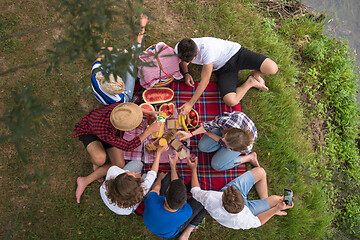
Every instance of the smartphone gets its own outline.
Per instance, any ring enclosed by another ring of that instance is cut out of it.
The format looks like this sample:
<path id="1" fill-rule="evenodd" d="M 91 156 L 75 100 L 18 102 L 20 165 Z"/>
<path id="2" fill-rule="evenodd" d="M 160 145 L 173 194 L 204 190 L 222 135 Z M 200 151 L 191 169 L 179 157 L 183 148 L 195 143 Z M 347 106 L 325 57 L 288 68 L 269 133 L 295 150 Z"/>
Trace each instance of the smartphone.
<path id="1" fill-rule="evenodd" d="M 290 206 L 292 205 L 292 198 L 293 194 L 292 190 L 286 189 L 284 189 L 284 200 L 282 201 L 286 202 L 284 203 Z"/>

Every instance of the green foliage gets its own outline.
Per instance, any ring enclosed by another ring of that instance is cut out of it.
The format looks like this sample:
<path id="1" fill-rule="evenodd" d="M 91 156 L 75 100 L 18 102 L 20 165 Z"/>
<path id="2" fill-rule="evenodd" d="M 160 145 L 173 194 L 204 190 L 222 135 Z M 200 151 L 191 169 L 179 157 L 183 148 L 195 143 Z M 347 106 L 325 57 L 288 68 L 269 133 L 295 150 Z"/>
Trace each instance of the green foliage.
<path id="1" fill-rule="evenodd" d="M 309 159 L 314 158 L 309 145 L 299 129 L 303 126 L 301 109 L 298 102 L 296 90 L 290 87 L 296 83 L 301 72 L 294 60 L 295 50 L 285 43 L 277 31 L 274 19 L 270 19 L 254 14 L 251 5 L 240 5 L 235 1 L 218 1 L 209 3 L 205 6 L 187 7 L 195 3 L 192 1 L 183 1 L 181 5 L 177 6 L 182 14 L 186 12 L 194 22 L 201 17 L 202 21 L 196 27 L 199 32 L 199 36 L 213 36 L 237 42 L 249 49 L 266 55 L 275 61 L 279 67 L 279 73 L 275 76 L 266 76 L 266 82 L 270 88 L 270 92 L 258 92 L 250 90 L 242 100 L 243 110 L 255 123 L 258 130 L 258 138 L 256 142 L 254 151 L 258 154 L 258 158 L 271 180 L 270 189 L 271 194 L 282 194 L 283 188 L 290 188 L 294 191 L 296 207 L 288 211 L 288 215 L 283 219 L 272 219 L 260 229 L 252 231 L 240 231 L 232 233 L 232 238 L 277 239 L 311 239 L 324 237 L 325 230 L 329 225 L 331 214 L 327 213 L 327 206 L 326 195 L 320 183 L 310 177 L 316 170 L 308 166 Z M 241 74 L 239 84 L 243 82 L 248 75 Z M 261 29 L 261 31 L 253 31 L 253 29 Z"/>
<path id="2" fill-rule="evenodd" d="M 323 23 L 307 15 L 282 20 L 269 18 L 267 13 L 259 14 L 250 0 L 234 1 L 225 0 L 200 2 L 187 0 L 176 0 L 165 4 L 168 15 L 182 24 L 169 27 L 152 25 L 147 31 L 152 38 L 166 42 L 175 40 L 168 36 L 186 35 L 190 37 L 213 36 L 238 42 L 251 50 L 267 55 L 279 65 L 279 72 L 274 76 L 266 76 L 265 80 L 270 89 L 269 93 L 251 89 L 242 101 L 244 111 L 255 122 L 259 135 L 254 148 L 260 163 L 268 173 L 269 193 L 281 195 L 284 187 L 294 189 L 295 208 L 289 210 L 286 217 L 274 217 L 261 228 L 243 231 L 226 229 L 208 216 L 199 230 L 192 234 L 192 239 L 207 239 L 216 235 L 223 239 L 319 239 L 330 233 L 327 237 L 336 239 L 355 238 L 359 230 L 359 199 L 356 194 L 359 190 L 358 149 L 353 145 L 357 132 L 357 109 L 353 101 L 356 87 L 351 58 L 348 54 L 346 44 L 323 36 Z M 106 72 L 123 72 L 137 50 L 130 49 L 138 27 L 136 16 L 142 12 L 140 7 L 124 1 L 70 1 L 60 0 L 57 8 L 61 11 L 59 22 L 64 24 L 60 41 L 52 50 L 59 63 L 65 61 L 65 65 L 59 65 L 60 74 L 49 74 L 47 79 L 42 79 L 36 87 L 51 86 L 43 90 L 47 105 L 55 112 L 47 117 L 48 121 L 57 127 L 51 131 L 37 131 L 37 137 L 47 139 L 47 145 L 39 145 L 42 153 L 29 151 L 29 158 L 36 159 L 31 166 L 11 160 L 11 151 L 7 160 L 0 168 L 3 178 L 15 178 L 15 183 L 8 181 L 4 187 L 12 201 L 3 201 L 2 207 L 10 210 L 5 221 L 5 237 L 16 239 L 152 239 L 156 237 L 146 229 L 139 216 L 117 216 L 107 209 L 99 195 L 99 183 L 95 182 L 87 187 L 80 204 L 75 203 L 75 177 L 87 175 L 91 168 L 86 152 L 78 141 L 70 139 L 74 124 L 87 112 L 100 106 L 90 94 L 87 64 L 72 61 L 87 58 L 93 62 L 101 46 L 113 46 L 115 50 L 103 49 Z M 38 115 L 33 114 L 33 122 L 40 124 L 47 109 L 37 108 Z M 191 66 L 190 70 L 198 80 L 202 68 Z M 11 105 L 2 119 L 12 123 Z M 12 141 L 12 132 L 8 126 L 2 138 Z M 1 83 L 7 91 L 13 86 L 11 81 L 5 81 Z M 239 78 L 240 85 L 250 73 L 242 72 Z M 29 96 L 24 103 L 36 106 Z M 16 107 L 17 114 L 28 112 Z M 21 128 L 22 124 L 14 122 L 13 127 Z M 130 50 L 126 53 L 116 51 L 125 48 Z M 312 123 L 318 123 L 319 129 L 312 128 Z M 155 12 L 159 13 L 158 6 L 152 6 Z M 17 195 L 19 186 L 24 194 Z M 250 196 L 258 197 L 254 190 Z M 28 168 L 41 169 L 33 172 Z M 164 18 L 163 23 L 167 23 L 168 18 Z M 51 92 L 46 89 L 58 89 Z M 110 10 L 105 10 L 113 3 Z M 46 183 L 51 172 L 51 179 Z M 7 34 L 13 32 L 9 28 Z M 28 139 L 26 135 L 20 139 Z"/>
<path id="3" fill-rule="evenodd" d="M 0 139 L 0 143 L 3 143 L 7 141 L 11 141 L 15 146 L 21 160 L 27 161 L 27 158 L 23 148 L 25 146 L 30 142 L 35 142 L 39 140 L 39 131 L 42 124 L 48 127 L 50 127 L 45 118 L 44 119 L 44 115 L 50 112 L 44 105 L 43 102 L 32 95 L 32 86 L 27 87 L 21 87 L 19 91 L 12 91 L 13 105 L 8 105 L 3 117 L 0 118 L 0 121 L 2 121 L 10 132 L 10 133 L 5 132 L 1 134 Z"/>
<path id="4" fill-rule="evenodd" d="M 359 113 L 356 100 L 357 78 L 354 65 L 354 56 L 350 54 L 346 43 L 340 40 L 330 38 L 324 34 L 322 29 L 312 28 L 307 34 L 312 37 L 301 43 L 301 53 L 304 61 L 303 82 L 298 85 L 309 103 L 307 111 L 312 118 L 307 121 L 313 121 L 314 117 L 323 122 L 323 146 L 317 146 L 319 156 L 326 162 L 315 160 L 311 162 L 311 168 L 319 170 L 315 178 L 319 181 L 324 181 L 324 188 L 328 197 L 329 207 L 334 214 L 333 224 L 341 233 L 341 237 L 347 236 L 351 238 L 359 235 L 359 203 L 360 199 L 356 193 L 360 191 L 360 181 L 359 150 L 355 144 L 359 127 Z M 292 26 L 298 28 L 300 33 L 303 25 L 308 25 L 304 22 L 312 20 L 291 21 Z M 334 236 L 340 237 L 339 232 L 333 231 Z M 300 34 L 298 39 L 305 39 Z"/>
<path id="5" fill-rule="evenodd" d="M 10 34 L 12 29 L 14 25 L 18 23 L 18 19 L 14 16 L 10 15 L 4 16 L 1 14 L 0 15 L 0 39 Z M 0 41 L 0 51 L 4 51 L 8 53 L 14 52 L 16 45 L 16 41 L 12 39 L 6 39 Z"/>

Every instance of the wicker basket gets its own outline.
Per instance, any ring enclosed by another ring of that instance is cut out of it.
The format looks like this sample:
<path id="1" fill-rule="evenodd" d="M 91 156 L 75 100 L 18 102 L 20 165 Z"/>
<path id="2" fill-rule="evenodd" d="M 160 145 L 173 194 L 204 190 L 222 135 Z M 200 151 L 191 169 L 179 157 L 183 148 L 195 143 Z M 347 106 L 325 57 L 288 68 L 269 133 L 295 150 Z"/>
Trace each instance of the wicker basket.
<path id="1" fill-rule="evenodd" d="M 152 87 L 163 87 L 169 85 L 170 83 L 174 81 L 174 77 L 170 76 L 172 77 L 169 77 L 165 80 L 163 81 L 160 79 L 161 80 Z M 147 52 L 151 52 L 155 49 L 156 45 L 157 44 L 154 44 L 150 46 L 144 51 Z M 157 57 L 157 61 L 160 67 L 163 71 L 161 63 Z"/>
<path id="2" fill-rule="evenodd" d="M 194 129 L 198 126 L 200 121 L 198 112 L 194 109 L 192 108 L 190 112 L 193 111 L 195 112 L 197 118 L 197 122 L 198 121 L 196 126 L 188 125 L 187 124 L 188 129 Z"/>

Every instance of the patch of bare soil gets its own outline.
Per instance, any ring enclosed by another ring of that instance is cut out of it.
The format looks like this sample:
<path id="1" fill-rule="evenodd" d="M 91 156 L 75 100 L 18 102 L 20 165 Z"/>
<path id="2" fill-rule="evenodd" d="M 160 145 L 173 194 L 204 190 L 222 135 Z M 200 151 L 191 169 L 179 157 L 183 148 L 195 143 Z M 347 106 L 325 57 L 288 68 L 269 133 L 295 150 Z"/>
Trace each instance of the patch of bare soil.
<path id="1" fill-rule="evenodd" d="M 189 24 L 184 24 L 185 16 L 180 15 L 173 10 L 174 1 L 170 0 L 150 0 L 148 1 L 144 1 L 144 5 L 149 11 L 156 19 L 156 22 L 149 22 L 150 26 L 151 34 L 149 30 L 150 38 L 158 39 L 160 42 L 164 37 L 164 32 L 166 32 L 166 38 L 168 40 L 167 44 L 180 41 L 183 38 L 187 36 L 179 34 L 183 34 L 191 30 Z"/>
<path id="2" fill-rule="evenodd" d="M 308 95 L 303 91 L 303 87 L 300 79 L 298 86 L 300 94 L 299 99 L 303 104 L 305 106 L 304 109 L 304 118 L 306 119 L 305 124 L 306 122 L 306 128 L 305 132 L 309 135 L 313 150 L 324 149 L 325 145 L 324 135 L 326 130 L 326 124 L 324 120 L 319 118 L 317 117 L 319 116 L 311 116 L 310 112 L 314 109 L 317 109 L 317 105 L 316 107 L 313 102 L 309 101 Z"/>
<path id="3" fill-rule="evenodd" d="M 303 15 L 305 14 L 307 10 L 307 6 L 301 3 L 301 1 L 294 1 L 272 0 L 255 0 L 254 2 L 255 6 L 256 6 L 261 9 L 264 10 L 280 19 L 291 17 L 294 17 L 299 15 Z"/>

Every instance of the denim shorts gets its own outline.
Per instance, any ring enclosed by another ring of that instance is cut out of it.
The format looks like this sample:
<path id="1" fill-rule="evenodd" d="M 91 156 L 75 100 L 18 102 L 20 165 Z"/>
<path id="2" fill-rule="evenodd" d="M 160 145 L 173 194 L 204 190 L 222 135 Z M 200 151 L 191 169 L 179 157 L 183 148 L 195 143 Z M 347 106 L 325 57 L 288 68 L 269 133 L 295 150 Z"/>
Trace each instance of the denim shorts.
<path id="1" fill-rule="evenodd" d="M 266 211 L 270 209 L 270 207 L 266 199 L 252 200 L 247 200 L 247 197 L 248 193 L 255 184 L 255 178 L 251 171 L 247 171 L 247 172 L 238 177 L 230 182 L 221 189 L 220 191 L 224 191 L 227 187 L 233 186 L 238 189 L 241 193 L 245 201 L 245 204 L 255 216 Z"/>

